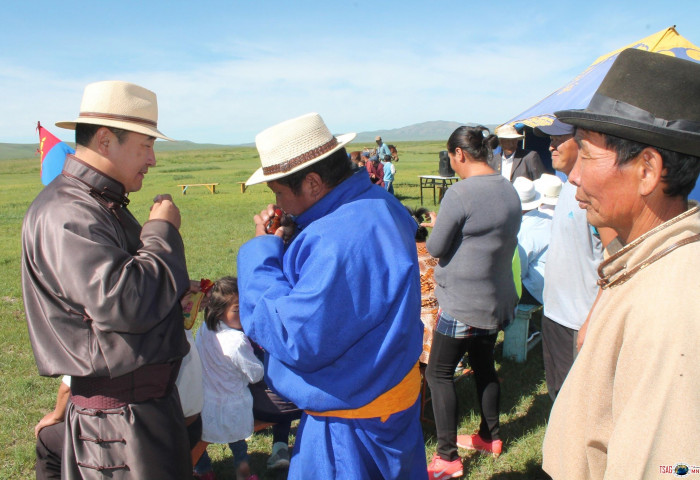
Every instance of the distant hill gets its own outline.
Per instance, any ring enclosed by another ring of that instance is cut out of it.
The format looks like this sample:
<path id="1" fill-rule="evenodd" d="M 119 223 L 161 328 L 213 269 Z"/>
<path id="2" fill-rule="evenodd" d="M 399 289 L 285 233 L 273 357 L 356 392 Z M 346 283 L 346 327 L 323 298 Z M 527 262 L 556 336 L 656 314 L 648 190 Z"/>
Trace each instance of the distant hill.
<path id="1" fill-rule="evenodd" d="M 31 158 L 38 155 L 36 152 L 38 148 L 38 143 L 34 144 L 20 144 L 0 143 L 0 160 L 14 159 Z"/>
<path id="2" fill-rule="evenodd" d="M 381 136 L 386 143 L 391 143 L 405 141 L 417 141 L 442 140 L 446 141 L 454 130 L 460 126 L 465 125 L 476 125 L 473 123 L 464 123 L 452 121 L 428 121 L 399 128 L 393 129 L 364 132 L 359 133 L 354 141 L 359 143 L 370 142 L 374 142 L 376 136 Z M 496 125 L 485 125 L 493 131 Z"/>
<path id="3" fill-rule="evenodd" d="M 188 141 L 177 141 L 173 142 L 163 141 L 156 141 L 154 149 L 158 152 L 185 151 L 198 150 L 221 149 L 230 148 L 232 145 L 204 144 L 200 144 Z M 37 152 L 38 146 L 38 142 L 35 144 L 18 144 L 0 143 L 0 160 L 19 159 L 39 157 Z M 72 142 L 65 142 L 74 148 L 76 145 Z"/>
<path id="4" fill-rule="evenodd" d="M 430 121 L 393 129 L 359 132 L 354 143 L 373 143 L 376 136 L 381 136 L 388 144 L 403 141 L 430 141 L 441 140 L 446 141 L 450 134 L 458 127 L 462 125 L 474 125 L 474 124 L 449 121 Z M 169 142 L 165 141 L 156 141 L 154 150 L 162 152 L 199 150 L 212 149 L 224 149 L 233 145 L 205 144 L 183 141 Z M 38 146 L 38 142 L 34 144 L 18 144 L 0 143 L 0 160 L 29 158 L 38 157 L 36 153 Z M 486 125 L 493 131 L 494 125 Z M 244 146 L 252 146 L 255 144 L 249 143 Z M 75 144 L 68 142 L 72 147 Z"/>
<path id="5" fill-rule="evenodd" d="M 208 144 L 196 143 L 188 141 L 176 141 L 172 142 L 168 141 L 156 141 L 154 149 L 157 151 L 165 152 L 178 151 L 204 150 L 219 149 L 224 149 L 232 147 L 234 145 L 212 144 Z"/>

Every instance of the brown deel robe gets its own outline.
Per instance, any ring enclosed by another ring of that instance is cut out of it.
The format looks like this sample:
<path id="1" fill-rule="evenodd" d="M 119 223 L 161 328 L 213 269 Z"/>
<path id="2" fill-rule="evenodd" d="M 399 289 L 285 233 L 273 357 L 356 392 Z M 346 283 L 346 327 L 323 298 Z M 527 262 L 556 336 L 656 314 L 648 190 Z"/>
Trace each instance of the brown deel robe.
<path id="1" fill-rule="evenodd" d="M 22 286 L 30 338 L 39 373 L 46 376 L 66 374 L 76 377 L 120 377 L 142 366 L 179 361 L 188 351 L 179 299 L 189 286 L 183 243 L 177 228 L 165 221 L 149 221 L 142 228 L 126 207 L 123 185 L 69 155 L 62 174 L 40 192 L 26 214 L 23 226 Z M 175 390 L 165 397 L 104 412 L 79 408 L 71 402 L 67 411 L 63 471 L 64 478 L 137 478 L 191 478 L 188 442 L 178 395 Z M 104 472 L 96 471 L 95 466 L 109 467 Z M 78 467 L 79 462 L 91 466 Z"/>

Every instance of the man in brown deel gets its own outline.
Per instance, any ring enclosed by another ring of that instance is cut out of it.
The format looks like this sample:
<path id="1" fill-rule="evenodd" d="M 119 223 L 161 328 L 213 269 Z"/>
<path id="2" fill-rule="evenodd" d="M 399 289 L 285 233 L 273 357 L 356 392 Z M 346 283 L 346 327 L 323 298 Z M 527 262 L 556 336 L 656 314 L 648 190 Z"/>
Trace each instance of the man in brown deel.
<path id="1" fill-rule="evenodd" d="M 25 216 L 22 233 L 22 286 L 30 338 L 39 372 L 43 376 L 72 375 L 71 395 L 65 418 L 66 431 L 62 467 L 62 478 L 162 479 L 191 479 L 191 465 L 187 435 L 175 382 L 181 360 L 188 350 L 179 298 L 190 288 L 183 244 L 179 231 L 181 216 L 169 195 L 156 195 L 148 220 L 142 227 L 127 209 L 129 192 L 138 191 L 149 168 L 156 165 L 153 147 L 156 138 L 169 139 L 157 130 L 157 105 L 155 93 L 127 82 L 108 81 L 89 84 L 85 89 L 78 120 L 56 124 L 76 131 L 76 154 L 67 156 L 63 172 L 39 193 Z"/>

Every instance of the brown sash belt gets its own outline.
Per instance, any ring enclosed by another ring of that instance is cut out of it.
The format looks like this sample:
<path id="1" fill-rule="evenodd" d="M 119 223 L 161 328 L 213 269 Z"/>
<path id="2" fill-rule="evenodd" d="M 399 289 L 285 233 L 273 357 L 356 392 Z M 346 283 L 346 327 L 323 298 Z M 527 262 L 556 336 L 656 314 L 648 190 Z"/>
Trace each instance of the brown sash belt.
<path id="1" fill-rule="evenodd" d="M 134 371 L 116 378 L 102 377 L 71 377 L 71 400 L 77 407 L 93 409 L 109 409 L 123 407 L 127 405 L 164 397 L 170 394 L 174 386 L 181 361 L 179 360 L 174 362 L 163 364 L 146 365 Z"/>

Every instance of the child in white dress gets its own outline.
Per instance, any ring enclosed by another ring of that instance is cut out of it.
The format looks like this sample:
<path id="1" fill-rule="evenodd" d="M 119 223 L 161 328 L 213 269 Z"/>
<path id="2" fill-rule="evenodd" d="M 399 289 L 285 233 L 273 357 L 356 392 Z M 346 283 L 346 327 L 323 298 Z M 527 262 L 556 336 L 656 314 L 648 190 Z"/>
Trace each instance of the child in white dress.
<path id="1" fill-rule="evenodd" d="M 240 321 L 237 279 L 233 277 L 223 277 L 217 281 L 212 289 L 208 304 L 205 310 L 205 323 L 199 329 L 196 339 L 196 344 L 203 366 L 204 405 L 201 413 L 203 426 L 202 440 L 212 443 L 228 443 L 233 454 L 237 480 L 254 480 L 258 477 L 250 474 L 246 439 L 254 432 L 253 401 L 248 385 L 259 381 L 263 378 L 264 370 L 262 362 L 255 356 L 250 342 L 243 332 Z M 209 457 L 205 452 L 195 467 L 195 474 L 202 478 L 214 478 Z"/>

